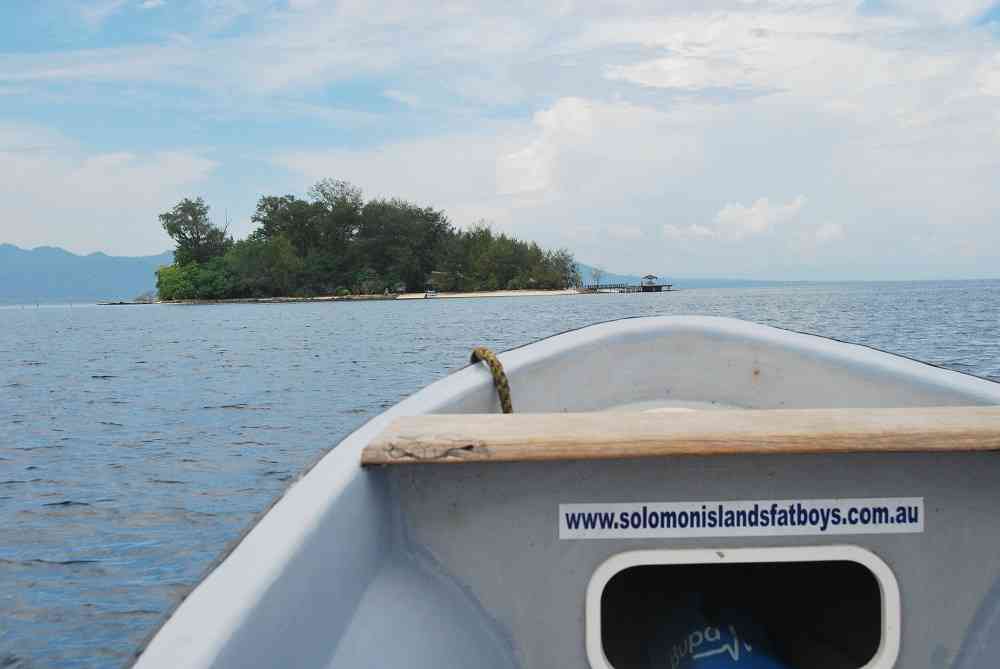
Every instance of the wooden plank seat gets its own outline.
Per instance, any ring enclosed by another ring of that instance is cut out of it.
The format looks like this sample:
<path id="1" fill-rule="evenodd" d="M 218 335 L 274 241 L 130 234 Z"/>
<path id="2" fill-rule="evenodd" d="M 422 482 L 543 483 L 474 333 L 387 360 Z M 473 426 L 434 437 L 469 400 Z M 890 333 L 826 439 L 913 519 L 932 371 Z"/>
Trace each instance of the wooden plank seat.
<path id="1" fill-rule="evenodd" d="M 693 455 L 811 453 L 1000 451 L 1000 406 L 861 409 L 728 410 L 708 411 L 620 413 L 608 412 L 541 414 L 431 414 L 398 418 L 362 451 L 362 465 L 389 465 L 423 463 L 500 462 L 611 459 Z"/>

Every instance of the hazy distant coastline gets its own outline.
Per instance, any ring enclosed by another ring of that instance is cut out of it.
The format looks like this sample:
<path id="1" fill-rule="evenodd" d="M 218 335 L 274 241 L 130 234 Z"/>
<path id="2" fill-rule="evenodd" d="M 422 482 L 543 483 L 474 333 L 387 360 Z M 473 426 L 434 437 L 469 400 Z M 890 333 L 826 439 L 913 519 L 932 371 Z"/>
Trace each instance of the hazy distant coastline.
<path id="1" fill-rule="evenodd" d="M 135 257 L 112 256 L 102 253 L 80 255 L 57 247 L 45 246 L 27 250 L 10 244 L 0 244 L 0 304 L 69 303 L 95 303 L 99 301 L 130 301 L 141 295 L 155 291 L 156 269 L 173 263 L 173 252 Z M 691 278 L 677 277 L 664 272 L 660 276 L 679 289 L 757 287 L 789 285 L 797 282 L 725 278 Z M 639 283 L 640 276 L 604 271 L 602 281 L 612 283 Z M 577 262 L 582 284 L 593 283 L 594 266 Z M 663 268 L 651 268 L 659 272 Z"/>
<path id="2" fill-rule="evenodd" d="M 168 252 L 152 256 L 128 257 L 111 256 L 101 253 L 78 255 L 57 247 L 44 246 L 26 250 L 10 244 L 0 244 L 0 304 L 94 302 L 102 300 L 128 300 L 155 290 L 155 269 L 173 263 L 173 252 Z"/>

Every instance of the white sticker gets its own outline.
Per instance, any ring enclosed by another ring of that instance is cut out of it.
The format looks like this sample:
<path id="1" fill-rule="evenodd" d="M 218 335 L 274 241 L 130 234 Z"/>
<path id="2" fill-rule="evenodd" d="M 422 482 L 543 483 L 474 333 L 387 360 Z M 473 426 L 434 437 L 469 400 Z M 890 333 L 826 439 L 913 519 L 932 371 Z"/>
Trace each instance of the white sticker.
<path id="1" fill-rule="evenodd" d="M 809 500 L 775 500 L 565 504 L 559 504 L 559 539 L 683 538 L 698 537 L 820 535 L 911 533 L 924 532 L 924 502 L 923 497 Z"/>

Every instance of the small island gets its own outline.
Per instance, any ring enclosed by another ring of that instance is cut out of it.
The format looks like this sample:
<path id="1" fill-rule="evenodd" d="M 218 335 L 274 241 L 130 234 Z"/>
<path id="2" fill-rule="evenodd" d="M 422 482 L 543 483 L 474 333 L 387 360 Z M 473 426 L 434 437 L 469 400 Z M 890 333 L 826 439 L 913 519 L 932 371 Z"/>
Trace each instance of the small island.
<path id="1" fill-rule="evenodd" d="M 292 195 L 260 197 L 252 221 L 258 226 L 246 239 L 234 240 L 226 227 L 213 224 L 203 198 L 186 198 L 159 216 L 160 223 L 176 245 L 173 264 L 157 270 L 157 289 L 161 301 L 177 301 L 354 299 L 378 296 L 497 293 L 501 291 L 568 291 L 581 283 L 573 255 L 566 249 L 551 250 L 495 232 L 483 221 L 463 230 L 454 226 L 443 212 L 395 198 L 364 200 L 361 190 L 344 181 L 324 180 L 311 187 L 306 200 Z"/>

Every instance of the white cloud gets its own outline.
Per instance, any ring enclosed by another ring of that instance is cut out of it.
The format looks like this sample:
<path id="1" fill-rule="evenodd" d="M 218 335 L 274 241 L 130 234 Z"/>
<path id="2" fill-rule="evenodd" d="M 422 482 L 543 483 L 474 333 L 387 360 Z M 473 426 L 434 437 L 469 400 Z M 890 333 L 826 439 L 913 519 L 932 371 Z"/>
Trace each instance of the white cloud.
<path id="1" fill-rule="evenodd" d="M 0 239 L 24 246 L 51 244 L 82 252 L 101 250 L 112 253 L 158 253 L 169 247 L 169 241 L 156 223 L 156 214 L 168 208 L 206 178 L 216 168 L 216 163 L 197 152 L 186 150 L 162 151 L 146 154 L 127 152 L 87 153 L 69 139 L 53 131 L 35 126 L 0 124 L 0 198 L 4 203 L 4 216 L 0 223 Z"/>
<path id="2" fill-rule="evenodd" d="M 422 106 L 418 96 L 394 89 L 387 89 L 382 93 L 385 97 L 396 101 L 413 108 Z"/>
<path id="3" fill-rule="evenodd" d="M 818 227 L 815 232 L 815 239 L 817 243 L 821 244 L 844 239 L 845 233 L 843 225 L 836 223 L 825 223 Z"/>
<path id="4" fill-rule="evenodd" d="M 79 8 L 79 13 L 85 23 L 94 28 L 98 27 L 107 20 L 133 3 L 141 9 L 151 9 L 163 6 L 167 0 L 86 0 Z"/>
<path id="5" fill-rule="evenodd" d="M 984 62 L 977 73 L 976 81 L 978 86 L 978 89 L 983 95 L 1000 97 L 1000 53 L 991 60 Z"/>
<path id="6" fill-rule="evenodd" d="M 696 160 L 698 141 L 687 133 L 689 118 L 683 113 L 665 112 L 649 107 L 620 102 L 610 103 L 572 97 L 561 99 L 534 114 L 531 129 L 518 149 L 497 157 L 497 180 L 499 192 L 508 195 L 543 193 L 549 197 L 577 197 L 583 194 L 583 199 L 613 199 L 621 195 L 623 184 L 637 193 L 660 188 L 659 181 L 666 175 Z"/>
<path id="7" fill-rule="evenodd" d="M 454 208 L 481 204 L 485 213 L 496 199 L 495 176 L 495 158 L 503 149 L 503 140 L 499 138 L 511 130 L 507 125 L 495 129 L 495 136 L 460 135 L 402 142 L 383 146 L 375 150 L 352 150 L 338 149 L 285 151 L 274 156 L 274 163 L 303 176 L 305 183 L 328 177 L 348 179 L 364 189 L 368 197 L 399 196 L 440 208 L 446 206 L 449 213 L 455 215 Z M 478 218 L 491 216 L 470 210 L 469 223 Z"/>
<path id="8" fill-rule="evenodd" d="M 545 190 L 551 188 L 555 179 L 556 163 L 563 147 L 589 141 L 593 137 L 596 122 L 594 105 L 589 101 L 576 98 L 559 100 L 553 107 L 537 112 L 533 119 L 539 135 L 524 147 L 500 157 L 497 162 L 497 180 L 500 193 L 513 194 Z"/>
<path id="9" fill-rule="evenodd" d="M 899 3 L 901 9 L 919 18 L 939 21 L 950 25 L 965 23 L 981 15 L 994 4 L 995 0 L 951 0 L 944 2 L 937 0 L 909 0 L 906 4 Z"/>
<path id="10" fill-rule="evenodd" d="M 609 79 L 626 81 L 650 87 L 673 88 L 693 90 L 717 87 L 750 87 L 754 85 L 755 73 L 743 64 L 729 62 L 713 62 L 693 58 L 677 57 L 668 57 L 622 66 L 611 67 L 606 71 Z"/>
<path id="11" fill-rule="evenodd" d="M 685 226 L 680 226 L 673 224 L 665 224 L 661 230 L 665 239 L 672 240 L 699 239 L 718 239 L 721 235 L 716 229 L 697 224 L 692 224 Z"/>
<path id="12" fill-rule="evenodd" d="M 719 240 L 734 242 L 771 232 L 776 228 L 785 224 L 798 221 L 800 213 L 806 201 L 805 197 L 800 195 L 785 205 L 773 204 L 765 197 L 760 198 L 748 206 L 737 203 L 727 203 L 716 214 L 711 225 L 693 224 L 682 226 L 674 224 L 665 224 L 662 229 L 663 238 L 674 240 Z M 825 230 L 824 234 L 831 235 L 836 231 L 832 228 Z"/>
<path id="13" fill-rule="evenodd" d="M 5 123 L 0 120 L 0 155 L 28 154 L 53 150 L 68 145 L 68 140 L 62 134 L 54 130 L 40 125 L 19 123 Z"/>
<path id="14" fill-rule="evenodd" d="M 62 82 L 89 82 L 122 83 L 141 81 L 144 77 L 160 83 L 172 83 L 183 85 L 187 81 L 204 81 L 204 74 L 193 80 L 185 79 L 198 71 L 195 62 L 197 55 L 180 43 L 158 46 L 146 46 L 142 49 L 131 47 L 96 49 L 48 54 L 42 60 L 32 55 L 18 54 L 0 55 L 0 81 L 11 83 L 17 82 L 43 84 Z"/>
<path id="15" fill-rule="evenodd" d="M 634 241 L 641 240 L 644 236 L 642 228 L 636 225 L 619 224 L 606 226 L 605 230 L 608 237 L 615 240 Z"/>
<path id="16" fill-rule="evenodd" d="M 552 98 L 554 88 L 571 81 L 591 82 L 602 72 L 610 81 L 690 92 L 719 88 L 759 93 L 782 91 L 805 97 L 820 108 L 868 109 L 873 117 L 881 116 L 888 101 L 918 106 L 908 93 L 939 77 L 960 78 L 990 46 L 979 40 L 963 39 L 950 28 L 939 34 L 931 31 L 975 15 L 989 3 L 949 3 L 946 12 L 930 1 L 902 10 L 903 14 L 875 18 L 856 15 L 854 3 L 752 3 L 713 3 L 717 11 L 686 11 L 682 4 L 670 9 L 661 3 L 631 3 L 612 12 L 598 3 L 521 6 L 516 12 L 494 12 L 489 5 L 442 8 L 438 3 L 384 2 L 373 12 L 367 2 L 332 3 L 293 0 L 286 6 L 262 0 L 203 0 L 206 26 L 227 27 L 235 17 L 252 15 L 261 27 L 249 35 L 210 39 L 202 35 L 187 45 L 143 45 L 122 49 L 0 58 L 0 81 L 119 81 L 175 83 L 210 90 L 235 88 L 258 95 L 321 87 L 345 79 L 399 72 L 416 73 L 471 104 L 507 104 Z M 124 6 L 126 0 L 102 0 L 81 10 L 97 24 Z M 559 90 L 554 97 L 600 97 L 591 92 Z M 561 76 L 581 68 L 587 69 L 574 79 Z"/>
<path id="17" fill-rule="evenodd" d="M 756 235 L 770 231 L 776 226 L 797 220 L 806 198 L 800 195 L 786 205 L 772 205 L 767 197 L 760 198 L 748 207 L 738 203 L 728 203 L 715 215 L 714 224 L 724 239 L 738 240 L 750 235 Z"/>
<path id="18" fill-rule="evenodd" d="M 210 33 L 224 29 L 230 26 L 235 19 L 254 14 L 266 14 L 273 4 L 273 0 L 200 0 L 207 11 L 200 27 Z"/>
<path id="19" fill-rule="evenodd" d="M 113 15 L 119 11 L 127 4 L 128 0 L 91 0 L 80 7 L 80 14 L 83 20 L 92 27 L 97 27 Z"/>

